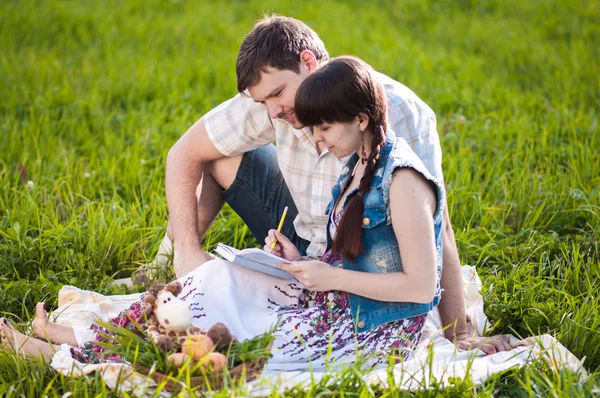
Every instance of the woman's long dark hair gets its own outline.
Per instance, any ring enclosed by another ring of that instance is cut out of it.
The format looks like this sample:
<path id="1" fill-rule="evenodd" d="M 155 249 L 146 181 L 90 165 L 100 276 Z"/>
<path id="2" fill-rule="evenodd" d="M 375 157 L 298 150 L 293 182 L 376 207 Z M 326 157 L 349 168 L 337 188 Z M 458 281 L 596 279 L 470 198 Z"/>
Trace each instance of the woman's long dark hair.
<path id="1" fill-rule="evenodd" d="M 337 122 L 348 123 L 352 121 L 362 112 L 369 117 L 368 129 L 374 133 L 371 145 L 371 152 L 367 160 L 365 172 L 359 184 L 358 192 L 349 202 L 339 223 L 332 249 L 341 254 L 343 258 L 353 261 L 363 250 L 361 229 L 364 210 L 364 197 L 368 192 L 384 141 L 385 141 L 387 102 L 383 86 L 375 79 L 373 70 L 366 62 L 354 57 L 345 56 L 335 58 L 308 76 L 299 87 L 295 99 L 295 111 L 297 119 L 306 126 L 312 126 Z"/>

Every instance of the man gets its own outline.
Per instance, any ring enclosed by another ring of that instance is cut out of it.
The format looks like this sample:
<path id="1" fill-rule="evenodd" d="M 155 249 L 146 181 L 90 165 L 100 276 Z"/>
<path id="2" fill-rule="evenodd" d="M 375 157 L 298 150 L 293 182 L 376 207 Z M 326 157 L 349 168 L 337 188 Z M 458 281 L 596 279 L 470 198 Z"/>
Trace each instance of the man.
<path id="1" fill-rule="evenodd" d="M 338 160 L 324 148 L 312 141 L 310 131 L 296 120 L 294 112 L 294 96 L 303 79 L 328 60 L 328 53 L 316 33 L 300 21 L 280 16 L 270 16 L 257 23 L 240 46 L 236 66 L 238 95 L 210 111 L 189 129 L 172 148 L 167 156 L 166 193 L 170 217 L 166 237 L 174 242 L 174 264 L 176 275 L 181 277 L 213 257 L 202 251 L 201 240 L 226 201 L 246 223 L 258 241 L 262 244 L 270 229 L 276 229 L 284 205 L 290 208 L 282 232 L 296 244 L 304 256 L 317 257 L 325 251 L 325 209 L 331 198 L 331 190 L 345 162 Z M 432 174 L 442 181 L 441 150 L 434 112 L 409 89 L 380 73 L 379 80 L 384 84 L 389 103 L 388 117 L 390 127 L 408 142 Z M 462 349 L 477 346 L 487 353 L 510 349 L 507 340 L 500 336 L 485 339 L 471 336 L 466 321 L 460 264 L 453 232 L 446 209 L 445 216 L 442 287 L 445 291 L 439 306 L 440 315 L 446 328 L 444 335 Z M 199 200 L 195 193 L 200 182 Z"/>

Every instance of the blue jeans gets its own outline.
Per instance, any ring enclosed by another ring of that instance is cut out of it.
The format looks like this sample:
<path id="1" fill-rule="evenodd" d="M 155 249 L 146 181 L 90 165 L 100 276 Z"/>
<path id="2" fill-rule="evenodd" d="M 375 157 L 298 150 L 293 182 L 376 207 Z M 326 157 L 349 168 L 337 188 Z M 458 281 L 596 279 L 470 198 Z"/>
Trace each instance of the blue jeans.
<path id="1" fill-rule="evenodd" d="M 300 251 L 301 255 L 306 255 L 306 250 L 310 242 L 297 235 L 293 224 L 298 212 L 278 165 L 275 145 L 268 145 L 244 154 L 234 181 L 228 189 L 223 191 L 225 199 L 230 206 L 242 219 L 246 223 L 253 235 L 260 245 L 263 245 L 270 229 L 277 229 L 285 206 L 288 206 L 288 212 L 281 232 L 293 242 Z"/>

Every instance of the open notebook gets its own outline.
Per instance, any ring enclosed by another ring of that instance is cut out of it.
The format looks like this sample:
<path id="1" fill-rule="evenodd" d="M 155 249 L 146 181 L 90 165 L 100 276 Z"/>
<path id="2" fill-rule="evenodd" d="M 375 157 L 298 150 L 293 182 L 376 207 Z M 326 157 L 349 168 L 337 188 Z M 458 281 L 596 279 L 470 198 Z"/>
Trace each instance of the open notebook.
<path id="1" fill-rule="evenodd" d="M 294 280 L 294 276 L 278 267 L 280 263 L 292 263 L 292 262 L 257 248 L 252 248 L 241 250 L 232 247 L 220 242 L 214 250 L 215 252 L 225 259 L 233 263 L 261 272 L 280 278 L 288 280 Z"/>

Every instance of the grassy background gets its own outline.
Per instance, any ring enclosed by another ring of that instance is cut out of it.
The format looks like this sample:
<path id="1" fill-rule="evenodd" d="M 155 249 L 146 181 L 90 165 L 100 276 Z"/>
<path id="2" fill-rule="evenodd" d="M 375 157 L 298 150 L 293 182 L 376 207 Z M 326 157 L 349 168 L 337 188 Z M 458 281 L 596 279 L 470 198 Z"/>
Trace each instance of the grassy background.
<path id="1" fill-rule="evenodd" d="M 585 357 L 591 379 L 581 384 L 569 375 L 535 368 L 506 374 L 477 389 L 466 381 L 446 390 L 444 394 L 534 395 L 552 388 L 578 394 L 600 393 L 600 306 L 600 136 L 597 125 L 600 106 L 600 4 L 596 2 L 499 0 L 338 2 L 259 1 L 205 2 L 159 1 L 0 1 L 0 314 L 21 325 L 31 318 L 35 302 L 42 300 L 55 307 L 57 292 L 64 283 L 108 293 L 120 292 L 109 284 L 115 278 L 128 276 L 139 265 L 152 260 L 165 229 L 167 213 L 164 195 L 164 156 L 181 134 L 208 110 L 235 94 L 235 56 L 242 39 L 263 12 L 276 12 L 302 19 L 319 33 L 332 55 L 354 54 L 413 89 L 438 115 L 450 209 L 462 263 L 476 265 L 483 280 L 486 311 L 497 332 L 510 332 L 528 336 L 550 332 L 578 357 Z M 32 396 L 61 394 L 84 386 L 91 395 L 108 393 L 101 381 L 68 380 L 33 362 L 19 363 L 12 357 L 0 353 L 0 393 Z M 208 234 L 207 247 L 221 241 L 245 246 L 255 243 L 240 219 L 226 211 Z M 311 393 L 327 392 L 329 387 L 317 386 Z M 345 380 L 337 388 L 352 390 Z"/>

